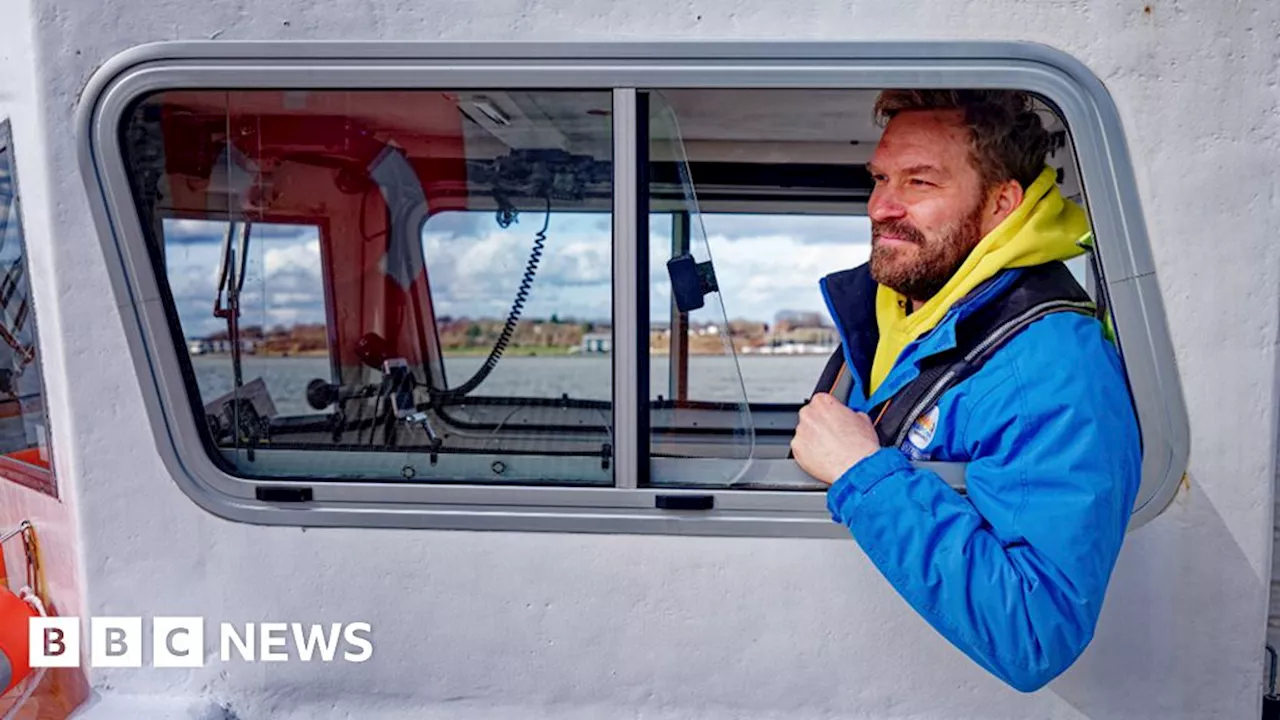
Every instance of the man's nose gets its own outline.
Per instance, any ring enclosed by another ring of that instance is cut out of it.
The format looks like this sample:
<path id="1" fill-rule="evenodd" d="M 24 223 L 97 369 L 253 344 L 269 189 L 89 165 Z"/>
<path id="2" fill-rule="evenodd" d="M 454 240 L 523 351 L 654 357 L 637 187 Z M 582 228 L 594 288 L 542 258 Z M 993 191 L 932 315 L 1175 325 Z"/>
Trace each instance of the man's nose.
<path id="1" fill-rule="evenodd" d="M 906 207 L 894 195 L 891 190 L 881 186 L 874 189 L 868 202 L 868 214 L 871 220 L 878 222 L 883 222 L 889 220 L 900 219 L 906 215 Z"/>

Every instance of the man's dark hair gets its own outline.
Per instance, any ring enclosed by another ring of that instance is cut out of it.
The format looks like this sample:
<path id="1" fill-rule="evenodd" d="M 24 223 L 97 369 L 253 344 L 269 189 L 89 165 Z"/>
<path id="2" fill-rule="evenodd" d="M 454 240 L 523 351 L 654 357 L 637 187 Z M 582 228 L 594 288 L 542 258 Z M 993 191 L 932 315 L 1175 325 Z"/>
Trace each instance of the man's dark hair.
<path id="1" fill-rule="evenodd" d="M 874 109 L 876 119 L 882 126 L 900 112 L 947 110 L 961 111 L 970 135 L 972 156 L 985 189 L 1014 178 L 1025 190 L 1043 171 L 1052 139 L 1034 110 L 1031 96 L 1026 92 L 998 90 L 898 90 L 884 90 L 877 99 Z"/>

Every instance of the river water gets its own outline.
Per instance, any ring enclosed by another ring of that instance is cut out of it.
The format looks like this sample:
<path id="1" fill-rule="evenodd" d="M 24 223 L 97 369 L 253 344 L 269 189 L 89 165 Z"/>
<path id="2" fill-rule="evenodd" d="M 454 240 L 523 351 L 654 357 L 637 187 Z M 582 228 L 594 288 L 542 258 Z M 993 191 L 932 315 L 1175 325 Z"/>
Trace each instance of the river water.
<path id="1" fill-rule="evenodd" d="M 822 355 L 764 356 L 752 355 L 738 357 L 736 368 L 733 358 L 714 356 L 693 356 L 689 366 L 689 399 L 740 402 L 744 392 L 751 403 L 800 403 L 809 396 L 828 356 Z M 609 356 L 544 356 L 504 358 L 474 394 L 489 396 L 553 397 L 606 400 L 611 398 L 612 364 Z M 243 357 L 243 380 L 246 384 L 261 376 L 280 415 L 314 413 L 305 402 L 306 385 L 313 379 L 332 380 L 328 359 L 322 357 Z M 232 384 L 232 368 L 229 356 L 197 356 L 193 362 L 204 402 L 230 391 Z M 483 357 L 447 357 L 445 366 L 449 384 L 456 386 L 467 380 L 483 361 Z M 654 356 L 650 369 L 651 397 L 669 396 L 667 356 Z"/>

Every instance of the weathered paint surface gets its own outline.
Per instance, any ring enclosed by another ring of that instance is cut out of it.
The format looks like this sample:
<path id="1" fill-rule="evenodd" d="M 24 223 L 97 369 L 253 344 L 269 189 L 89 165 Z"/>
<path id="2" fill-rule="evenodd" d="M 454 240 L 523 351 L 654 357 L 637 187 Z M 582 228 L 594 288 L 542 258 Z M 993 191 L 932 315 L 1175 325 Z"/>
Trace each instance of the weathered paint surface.
<path id="1" fill-rule="evenodd" d="M 211 664 L 199 670 L 97 670 L 92 681 L 102 694 L 89 717 L 380 718 L 636 717 L 655 718 L 964 718 L 1257 717 L 1271 564 L 1280 253 L 1276 169 L 1280 164 L 1280 5 L 1270 0 L 1129 2 L 1072 0 L 900 3 L 794 0 L 785 3 L 685 0 L 620 3 L 537 0 L 379 2 L 356 0 L 203 3 L 174 0 L 107 5 L 86 0 L 20 0 L 0 31 L 24 39 L 1 47 L 0 106 L 13 117 L 26 205 L 58 466 L 80 520 L 87 613 L 203 615 L 213 620 L 371 621 L 376 652 L 367 664 Z M 518 40 L 987 38 L 1041 41 L 1077 56 L 1099 75 L 1116 98 L 1127 132 L 1186 392 L 1192 430 L 1191 484 L 1161 517 L 1128 538 L 1094 643 L 1079 664 L 1048 688 L 1028 697 L 1007 689 L 946 645 L 894 594 L 852 541 L 712 539 L 263 528 L 232 524 L 202 513 L 169 481 L 154 448 L 79 175 L 73 119 L 78 94 L 93 70 L 113 54 L 141 42 L 208 39 Z"/>

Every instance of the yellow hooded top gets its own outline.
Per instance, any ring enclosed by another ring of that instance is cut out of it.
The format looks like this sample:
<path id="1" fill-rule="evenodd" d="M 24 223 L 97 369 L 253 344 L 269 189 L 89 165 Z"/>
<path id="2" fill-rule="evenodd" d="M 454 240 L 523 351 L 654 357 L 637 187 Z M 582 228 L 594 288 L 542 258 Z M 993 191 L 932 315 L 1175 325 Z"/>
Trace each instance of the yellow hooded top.
<path id="1" fill-rule="evenodd" d="M 1023 202 L 1002 222 L 980 241 L 961 266 L 940 291 L 917 310 L 908 315 L 906 309 L 909 300 L 896 291 L 882 285 L 877 287 L 876 310 L 879 338 L 870 379 L 869 396 L 880 386 L 906 347 L 938 324 L 952 306 L 980 284 L 1004 269 L 1029 266 L 1075 257 L 1086 251 L 1079 243 L 1087 239 L 1090 229 L 1086 215 L 1081 207 L 1063 197 L 1056 184 L 1056 171 L 1047 166 L 1025 192 Z"/>

